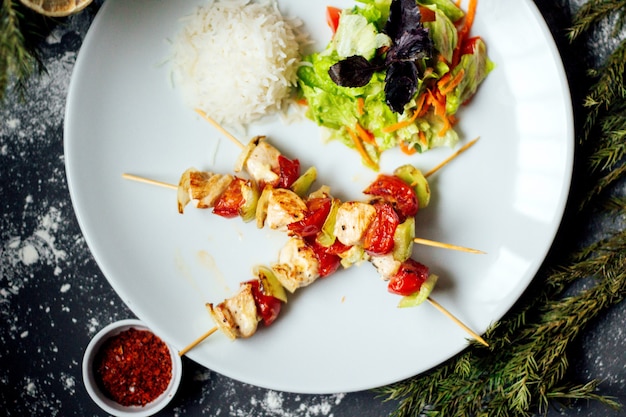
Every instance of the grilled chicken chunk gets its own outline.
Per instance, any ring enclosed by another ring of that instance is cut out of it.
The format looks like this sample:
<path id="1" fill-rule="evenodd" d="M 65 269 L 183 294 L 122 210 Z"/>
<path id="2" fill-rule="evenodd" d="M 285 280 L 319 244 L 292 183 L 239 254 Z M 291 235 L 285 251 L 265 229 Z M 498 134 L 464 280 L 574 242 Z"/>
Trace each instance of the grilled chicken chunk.
<path id="1" fill-rule="evenodd" d="M 319 276 L 319 264 L 316 256 L 314 252 L 302 239 L 298 238 L 292 237 L 280 251 L 277 263 L 270 267 L 280 282 L 289 292 L 293 293 L 297 289 L 312 284 Z"/>
<path id="2" fill-rule="evenodd" d="M 191 201 L 197 208 L 211 208 L 233 180 L 233 176 L 226 174 L 217 174 L 199 171 L 191 167 L 183 173 L 179 182 L 178 191 L 178 210 L 182 214 L 185 206 Z"/>
<path id="3" fill-rule="evenodd" d="M 270 228 L 285 231 L 287 230 L 287 225 L 303 219 L 307 210 L 307 205 L 300 197 L 291 190 L 279 188 L 275 188 L 270 191 L 268 199 L 265 222 Z"/>
<path id="4" fill-rule="evenodd" d="M 248 283 L 242 283 L 240 287 L 240 291 L 234 296 L 225 300 L 216 306 L 210 303 L 207 304 L 207 309 L 217 325 L 230 339 L 241 338 L 247 338 L 253 335 L 256 331 L 259 319 L 257 314 L 257 310 L 252 291 L 252 286 Z"/>
<path id="5" fill-rule="evenodd" d="M 276 172 L 279 172 L 278 156 L 281 154 L 278 150 L 263 140 L 259 140 L 257 144 L 247 158 L 244 163 L 246 170 L 249 174 L 257 183 L 262 184 L 268 183 L 271 184 L 278 180 L 279 176 Z"/>
<path id="6" fill-rule="evenodd" d="M 337 212 L 334 233 L 338 240 L 345 245 L 351 246 L 359 243 L 363 237 L 365 232 L 370 225 L 376 214 L 376 209 L 371 205 L 367 203 L 355 201 L 350 201 L 340 205 Z"/>
<path id="7" fill-rule="evenodd" d="M 393 253 L 389 253 L 389 254 L 373 256 L 370 259 L 372 263 L 383 280 L 387 281 L 388 280 L 397 273 L 401 265 L 401 262 L 395 259 Z"/>
<path id="8" fill-rule="evenodd" d="M 192 172 L 190 178 L 190 188 L 189 193 L 193 203 L 194 203 L 197 208 L 209 208 L 213 207 L 218 198 L 221 196 L 233 180 L 232 176 L 228 174 L 214 174 L 206 178 L 205 173 L 197 172 Z"/>

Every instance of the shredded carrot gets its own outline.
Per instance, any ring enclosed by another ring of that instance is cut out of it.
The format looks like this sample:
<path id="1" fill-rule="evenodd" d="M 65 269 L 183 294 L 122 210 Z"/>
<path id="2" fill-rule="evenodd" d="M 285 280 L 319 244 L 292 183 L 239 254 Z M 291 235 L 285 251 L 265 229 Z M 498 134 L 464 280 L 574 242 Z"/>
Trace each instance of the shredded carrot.
<path id="1" fill-rule="evenodd" d="M 468 36 L 473 24 L 475 18 L 477 7 L 478 0 L 470 0 L 468 6 L 468 8 L 463 29 L 462 28 L 464 37 Z"/>
<path id="2" fill-rule="evenodd" d="M 416 153 L 416 149 L 414 147 L 410 146 L 404 141 L 400 141 L 400 142 L 399 146 L 403 153 L 408 154 L 406 155 L 411 155 L 415 153 Z M 418 133 L 422 133 L 421 131 Z"/>
<path id="3" fill-rule="evenodd" d="M 445 106 L 446 108 L 445 96 L 441 96 L 437 90 L 433 91 L 429 89 L 428 92 L 428 96 L 427 103 L 433 107 L 435 115 L 442 117 L 445 117 L 445 111 L 446 113 Z"/>
<path id="4" fill-rule="evenodd" d="M 354 130 L 346 126 L 346 128 L 357 150 L 360 154 L 366 163 L 377 170 L 379 165 L 375 163 L 367 152 L 360 138 Z"/>
<path id="5" fill-rule="evenodd" d="M 439 136 L 443 136 L 451 128 L 452 124 L 450 117 L 446 113 L 446 98 L 440 94 L 439 90 L 432 91 L 429 88 L 428 93 L 427 104 L 433 107 L 435 115 L 441 118 L 444 124 L 442 128 L 438 133 Z"/>
<path id="6" fill-rule="evenodd" d="M 451 75 L 450 71 L 449 73 L 448 71 L 446 74 L 441 77 L 437 83 L 438 88 L 441 90 L 442 86 L 450 81 Z"/>
<path id="7" fill-rule="evenodd" d="M 453 79 L 450 74 L 451 73 L 447 73 L 437 84 L 440 93 L 444 96 L 451 92 L 454 88 L 458 86 L 462 80 L 465 74 L 465 70 L 461 69 Z"/>
<path id="8" fill-rule="evenodd" d="M 308 104 L 307 100 L 305 99 L 307 98 L 301 98 L 296 101 L 296 103 L 303 106 L 307 106 Z"/>
<path id="9" fill-rule="evenodd" d="M 357 115 L 360 116 L 364 114 L 364 104 L 365 106 L 364 100 L 362 97 L 358 97 L 357 100 Z"/>
<path id="10" fill-rule="evenodd" d="M 382 131 L 386 133 L 390 133 L 396 131 L 409 125 L 414 122 L 417 118 L 419 113 L 419 111 L 415 110 L 409 119 L 406 119 L 391 125 L 386 126 L 382 128 Z"/>
<path id="11" fill-rule="evenodd" d="M 477 10 L 478 0 L 469 0 L 468 8 L 465 16 L 463 25 L 458 31 L 458 38 L 457 45 L 453 53 L 452 65 L 453 67 L 457 65 L 460 59 L 460 56 L 463 45 L 468 37 L 475 18 L 476 10 Z"/>
<path id="12" fill-rule="evenodd" d="M 355 125 L 355 128 L 356 132 L 363 142 L 373 145 L 378 148 L 378 144 L 376 143 L 374 135 L 370 132 L 364 128 L 357 122 Z"/>
<path id="13" fill-rule="evenodd" d="M 443 117 L 444 125 L 440 131 L 438 132 L 438 136 L 441 137 L 442 137 L 450 130 L 451 126 L 450 120 L 446 117 Z"/>
<path id="14" fill-rule="evenodd" d="M 426 97 L 426 93 L 422 93 L 419 97 L 414 111 L 410 118 L 382 128 L 382 131 L 386 133 L 390 133 L 398 130 L 411 124 L 415 122 L 415 121 L 419 116 L 424 114 L 424 105 Z"/>

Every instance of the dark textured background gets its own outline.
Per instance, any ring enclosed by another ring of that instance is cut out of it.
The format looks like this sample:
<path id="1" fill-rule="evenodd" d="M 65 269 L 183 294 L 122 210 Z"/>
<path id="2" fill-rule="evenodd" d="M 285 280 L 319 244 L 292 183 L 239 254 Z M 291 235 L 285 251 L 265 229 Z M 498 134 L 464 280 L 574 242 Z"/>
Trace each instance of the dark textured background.
<path id="1" fill-rule="evenodd" d="M 88 397 L 82 382 L 81 365 L 84 348 L 95 333 L 110 322 L 133 316 L 106 281 L 88 250 L 75 218 L 65 180 L 63 149 L 63 117 L 66 93 L 77 52 L 101 1 L 97 1 L 85 11 L 51 26 L 51 33 L 40 43 L 47 72 L 30 83 L 23 101 L 13 94 L 0 109 L 0 206 L 1 212 L 0 245 L 0 415 L 21 416 L 95 416 L 104 414 Z M 331 395 L 297 395 L 262 389 L 233 381 L 185 359 L 182 386 L 174 400 L 160 415 L 167 416 L 205 415 L 270 417 L 315 416 L 386 416 L 396 407 L 393 402 L 384 402 L 372 392 Z M 615 397 L 626 405 L 626 304 L 622 303 L 601 316 L 574 345 L 571 353 L 572 381 L 581 382 L 596 378 L 602 380 L 601 392 Z M 577 121 L 581 114 L 580 103 L 588 88 L 584 70 L 601 61 L 616 41 L 601 28 L 584 42 L 571 46 L 564 35 L 571 22 L 571 16 L 584 1 L 534 0 L 551 28 L 562 55 L 571 87 Z M 623 228 L 625 219 L 591 217 L 586 224 L 570 222 L 567 215 L 547 262 L 560 259 L 564 241 L 574 238 L 582 245 L 598 238 L 613 228 Z M 622 416 L 626 413 L 608 409 L 596 403 L 583 403 L 565 411 L 551 410 L 549 416 Z M 584 180 L 576 169 L 572 194 L 576 197 Z M 624 194 L 626 186 L 623 182 L 615 191 Z"/>

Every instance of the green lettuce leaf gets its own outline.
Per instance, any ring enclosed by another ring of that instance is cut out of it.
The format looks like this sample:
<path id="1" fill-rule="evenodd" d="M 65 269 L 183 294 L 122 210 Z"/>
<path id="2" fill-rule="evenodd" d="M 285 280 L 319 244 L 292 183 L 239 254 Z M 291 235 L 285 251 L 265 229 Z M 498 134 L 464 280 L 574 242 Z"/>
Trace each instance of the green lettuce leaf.
<path id="1" fill-rule="evenodd" d="M 418 4 L 425 6 L 434 5 L 446 15 L 452 22 L 456 22 L 460 19 L 465 16 L 465 12 L 461 9 L 451 0 L 419 0 Z"/>
<path id="2" fill-rule="evenodd" d="M 447 104 L 446 105 L 446 113 L 451 114 L 456 113 L 460 105 L 470 99 L 475 93 L 478 87 L 487 76 L 494 68 L 495 64 L 488 58 L 486 45 L 482 39 L 476 38 L 472 53 L 462 55 L 459 63 L 453 70 L 451 74 L 453 78 L 463 69 L 465 72 L 462 80 L 451 92 L 446 95 Z"/>
<path id="3" fill-rule="evenodd" d="M 429 34 L 437 51 L 450 63 L 452 60 L 453 54 L 458 42 L 458 32 L 452 21 L 448 18 L 446 14 L 433 5 L 434 6 L 425 6 L 434 11 L 436 18 L 433 22 L 424 22 L 424 26 L 429 30 Z"/>

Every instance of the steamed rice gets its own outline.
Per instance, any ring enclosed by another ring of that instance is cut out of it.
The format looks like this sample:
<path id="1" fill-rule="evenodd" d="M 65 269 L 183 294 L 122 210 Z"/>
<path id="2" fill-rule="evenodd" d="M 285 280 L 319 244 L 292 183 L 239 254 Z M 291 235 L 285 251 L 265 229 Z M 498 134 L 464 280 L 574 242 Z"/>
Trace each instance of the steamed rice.
<path id="1" fill-rule="evenodd" d="M 173 57 L 175 84 L 180 88 L 188 105 L 202 110 L 221 124 L 241 127 L 268 114 L 283 110 L 296 84 L 296 73 L 300 60 L 300 38 L 297 32 L 297 24 L 283 18 L 275 2 L 271 0 L 218 0 L 210 1 L 186 19 L 184 28 L 175 40 Z"/>

